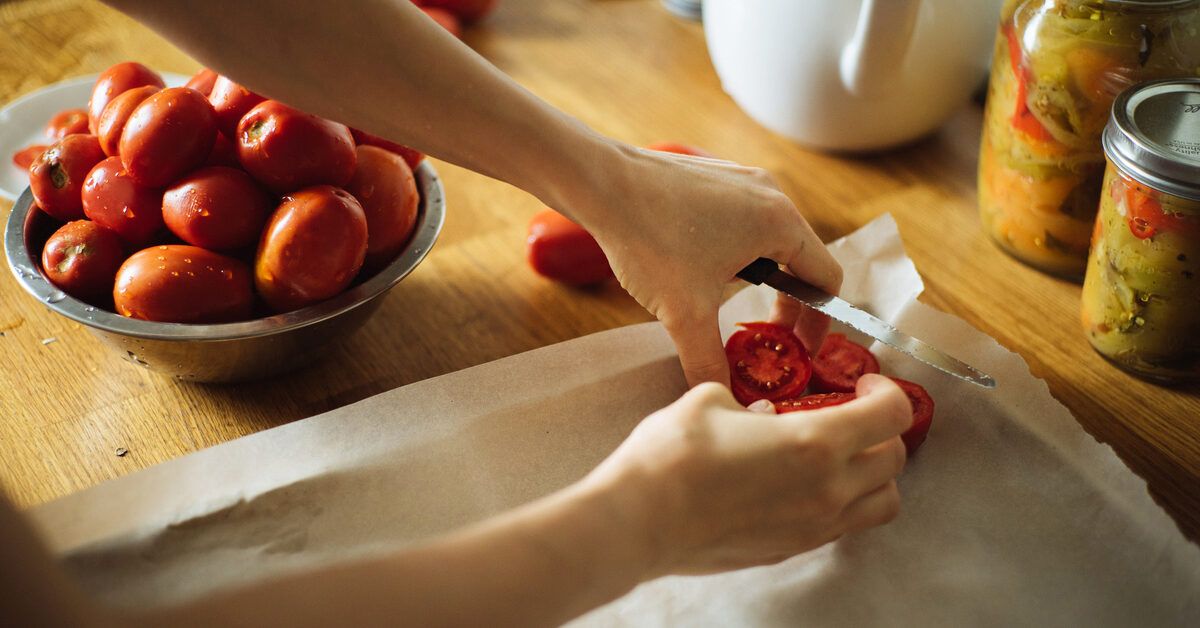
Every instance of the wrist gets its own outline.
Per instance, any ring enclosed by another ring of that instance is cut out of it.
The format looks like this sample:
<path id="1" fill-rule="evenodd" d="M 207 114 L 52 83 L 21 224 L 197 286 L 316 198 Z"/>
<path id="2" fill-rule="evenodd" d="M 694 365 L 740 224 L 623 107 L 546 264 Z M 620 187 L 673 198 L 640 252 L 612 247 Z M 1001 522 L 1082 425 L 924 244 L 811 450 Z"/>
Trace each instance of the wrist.
<path id="1" fill-rule="evenodd" d="M 672 566 L 671 537 L 664 512 L 670 509 L 670 499 L 660 495 L 661 491 L 652 490 L 654 484 L 645 472 L 638 468 L 617 468 L 602 465 L 577 485 L 579 490 L 590 496 L 597 514 L 608 528 L 617 532 L 627 563 L 632 566 L 639 583 L 669 574 Z"/>
<path id="2" fill-rule="evenodd" d="M 606 218 L 611 206 L 607 201 L 619 186 L 614 184 L 628 168 L 628 157 L 635 151 L 633 147 L 601 135 L 574 119 L 565 119 L 557 137 L 552 137 L 546 144 L 547 150 L 538 152 L 538 162 L 522 170 L 531 173 L 534 178 L 521 187 L 532 193 L 548 206 L 553 208 L 594 232 L 599 228 Z"/>

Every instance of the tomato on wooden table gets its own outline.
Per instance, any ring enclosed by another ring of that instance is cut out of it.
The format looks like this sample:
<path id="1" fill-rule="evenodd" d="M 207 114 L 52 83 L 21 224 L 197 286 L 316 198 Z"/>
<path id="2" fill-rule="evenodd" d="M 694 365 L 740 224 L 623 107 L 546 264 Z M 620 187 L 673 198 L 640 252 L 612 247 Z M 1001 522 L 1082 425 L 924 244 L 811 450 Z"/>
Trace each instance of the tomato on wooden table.
<path id="1" fill-rule="evenodd" d="M 99 118 L 107 104 L 113 99 L 127 90 L 143 86 L 150 85 L 160 88 L 164 88 L 165 84 L 161 76 L 140 63 L 132 62 L 123 62 L 112 66 L 105 70 L 98 78 L 91 95 L 88 106 L 89 128 L 92 132 L 96 132 Z"/>
<path id="2" fill-rule="evenodd" d="M 68 294 L 81 300 L 94 303 L 107 300 L 112 292 L 117 271 L 126 257 L 124 244 L 117 234 L 88 220 L 71 221 L 61 227 L 46 241 L 41 257 L 43 271 L 54 285 Z"/>
<path id="3" fill-rule="evenodd" d="M 465 22 L 472 22 L 483 18 L 495 8 L 498 0 L 417 0 L 416 4 L 422 7 L 434 7 L 444 9 L 452 13 Z"/>
<path id="4" fill-rule="evenodd" d="M 120 157 L 109 157 L 96 165 L 88 175 L 84 184 L 82 194 L 83 211 L 86 216 L 100 225 L 117 233 L 125 241 L 136 246 L 148 244 L 163 227 L 162 206 L 162 189 L 145 187 L 134 180 L 124 168 Z"/>
<path id="5" fill-rule="evenodd" d="M 104 154 L 96 137 L 92 135 L 76 134 L 66 137 L 51 146 L 39 155 L 29 167 L 29 184 L 35 200 L 42 209 L 51 216 L 65 222 L 84 218 L 81 194 L 85 180 L 92 168 L 105 158 Z"/>
<path id="6" fill-rule="evenodd" d="M 217 166 L 198 170 L 188 174 L 165 191 L 162 201 L 162 213 L 165 224 L 175 235 L 189 244 L 215 250 L 230 250 L 251 246 L 257 241 L 272 209 L 271 199 L 248 174 L 240 170 Z"/>
<path id="7" fill-rule="evenodd" d="M 833 392 L 808 395 L 791 399 L 785 399 L 774 404 L 777 413 L 789 413 L 839 405 L 856 399 L 856 394 L 847 392 Z"/>
<path id="8" fill-rule="evenodd" d="M 191 77 L 184 86 L 195 90 L 207 97 L 212 91 L 215 81 L 219 75 L 214 71 L 208 68 L 202 68 Z"/>
<path id="9" fill-rule="evenodd" d="M 357 151 L 357 167 L 353 178 L 346 188 L 361 204 L 367 221 L 368 243 L 363 267 L 366 272 L 376 272 L 392 262 L 402 251 L 416 224 L 420 197 L 414 176 L 402 157 L 384 149 L 371 146 L 358 146 Z"/>
<path id="10" fill-rule="evenodd" d="M 161 245 L 141 250 L 128 258 L 117 272 L 113 294 L 114 303 L 118 313 L 127 317 L 160 322 L 211 324 L 243 320 L 251 318 L 254 300 L 250 270 L 243 262 L 205 249 L 188 245 Z"/>
<path id="11" fill-rule="evenodd" d="M 21 149 L 13 154 L 11 159 L 13 164 L 20 169 L 27 171 L 35 160 L 50 146 L 47 145 L 31 145 Z"/>
<path id="12" fill-rule="evenodd" d="M 544 277 L 568 284 L 583 286 L 597 284 L 615 276 L 605 254 L 596 240 L 586 229 L 552 209 L 546 209 L 535 215 L 530 222 L 527 240 L 527 258 L 533 270 Z"/>
<path id="13" fill-rule="evenodd" d="M 905 432 L 901 436 L 909 456 L 913 455 L 926 438 L 931 426 L 935 405 L 933 399 L 922 386 L 910 381 L 892 377 L 891 379 L 906 393 L 913 408 L 913 425 Z"/>
<path id="14" fill-rule="evenodd" d="M 290 311 L 328 299 L 343 291 L 352 281 L 362 266 L 367 249 L 368 235 L 367 221 L 361 205 L 354 197 L 344 190 L 330 186 L 314 186 L 288 195 L 271 216 L 261 238 L 255 261 L 254 280 L 259 294 L 270 307 L 278 312 Z"/>
<path id="15" fill-rule="evenodd" d="M 145 100 L 161 90 L 155 86 L 143 86 L 128 90 L 111 100 L 101 114 L 96 125 L 96 131 L 102 148 L 107 156 L 112 156 L 118 155 L 120 138 L 129 118 L 135 109 Z"/>
<path id="16" fill-rule="evenodd" d="M 219 76 L 215 81 L 208 97 L 216 114 L 218 129 L 230 137 L 235 137 L 240 119 L 253 108 L 267 99 L 249 90 L 224 76 Z"/>
<path id="17" fill-rule="evenodd" d="M 366 145 L 379 147 L 394 153 L 402 157 L 410 168 L 415 171 L 424 158 L 424 154 L 412 148 L 357 129 L 351 128 L 352 137 L 357 145 Z"/>
<path id="18" fill-rule="evenodd" d="M 184 87 L 165 89 L 148 97 L 134 109 L 124 127 L 119 142 L 119 153 L 127 171 L 137 182 L 150 187 L 163 187 L 203 163 L 210 153 L 215 142 L 216 122 L 214 111 L 208 100 L 197 91 Z"/>
<path id="19" fill-rule="evenodd" d="M 434 7 L 422 7 L 422 9 L 427 15 L 455 37 L 461 39 L 463 34 L 463 30 L 462 23 L 456 15 L 442 8 Z"/>
<path id="20" fill-rule="evenodd" d="M 277 101 L 267 100 L 254 107 L 240 121 L 235 139 L 239 160 L 246 170 L 259 181 L 275 192 L 285 193 L 316 185 L 324 184 L 340 187 L 346 185 L 352 178 L 356 164 L 355 144 L 347 126 L 294 109 Z"/>
<path id="21" fill-rule="evenodd" d="M 89 124 L 88 112 L 83 109 L 69 109 L 58 113 L 50 119 L 45 130 L 45 136 L 56 140 L 72 134 L 87 134 L 89 130 Z"/>
<path id="22" fill-rule="evenodd" d="M 865 373 L 880 373 L 878 361 L 868 349 L 850 340 L 843 334 L 829 334 L 813 359 L 813 372 L 812 383 L 814 390 L 822 392 L 854 392 L 858 379 Z"/>
<path id="23" fill-rule="evenodd" d="M 812 372 L 810 359 L 802 343 L 791 330 L 771 323 L 758 322 L 739 324 L 743 329 L 734 333 L 727 342 L 725 348 L 731 372 L 731 386 L 734 396 L 740 404 L 747 405 L 761 398 L 774 402 L 795 397 L 801 394 L 807 385 Z"/>

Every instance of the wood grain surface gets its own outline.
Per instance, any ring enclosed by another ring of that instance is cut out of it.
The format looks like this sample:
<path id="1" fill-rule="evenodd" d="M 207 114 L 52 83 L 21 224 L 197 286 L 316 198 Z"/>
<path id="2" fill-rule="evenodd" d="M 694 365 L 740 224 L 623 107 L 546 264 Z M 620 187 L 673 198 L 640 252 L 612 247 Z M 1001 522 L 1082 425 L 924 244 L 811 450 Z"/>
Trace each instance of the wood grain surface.
<path id="1" fill-rule="evenodd" d="M 532 91 L 605 133 L 639 145 L 665 139 L 695 144 L 726 158 L 768 168 L 824 239 L 840 237 L 886 211 L 894 214 L 912 258 L 927 282 L 924 301 L 961 317 L 1022 355 L 1090 434 L 1113 446 L 1193 540 L 1200 538 L 1200 400 L 1195 389 L 1165 389 L 1136 380 L 1109 366 L 1088 347 L 1078 324 L 1079 286 L 1039 274 L 1004 256 L 983 237 L 976 212 L 974 175 L 981 117 L 978 107 L 969 105 L 938 133 L 914 145 L 874 156 L 835 156 L 805 150 L 753 123 L 723 92 L 708 60 L 701 27 L 665 13 L 657 0 L 504 0 L 493 17 L 467 31 L 466 42 Z M 34 505 L 205 447 L 332 409 L 394 387 L 596 331 L 651 319 L 619 286 L 587 291 L 561 287 L 535 276 L 523 261 L 525 225 L 541 205 L 522 191 L 437 161 L 447 189 L 448 216 L 443 236 L 425 263 L 395 289 L 365 328 L 336 349 L 319 366 L 267 383 L 221 386 L 180 384 L 123 362 L 79 325 L 52 313 L 22 291 L 10 272 L 0 273 L 0 483 L 20 506 Z M 114 62 L 134 59 L 164 71 L 192 73 L 198 64 L 149 31 L 94 1 L 28 0 L 0 4 L 0 103 L 64 78 L 100 71 Z"/>

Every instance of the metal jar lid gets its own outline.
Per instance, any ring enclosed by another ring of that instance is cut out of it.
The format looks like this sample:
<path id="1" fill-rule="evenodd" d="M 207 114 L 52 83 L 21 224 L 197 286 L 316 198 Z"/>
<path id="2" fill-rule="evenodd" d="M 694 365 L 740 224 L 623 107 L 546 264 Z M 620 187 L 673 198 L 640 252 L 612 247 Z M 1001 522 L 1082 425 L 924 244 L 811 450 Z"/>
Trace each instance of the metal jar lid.
<path id="1" fill-rule="evenodd" d="M 1200 200 L 1200 79 L 1166 79 L 1138 84 L 1122 92 L 1115 100 L 1109 122 L 1104 131 L 1102 141 L 1105 155 L 1123 171 L 1139 182 L 1163 192 L 1194 200 Z"/>

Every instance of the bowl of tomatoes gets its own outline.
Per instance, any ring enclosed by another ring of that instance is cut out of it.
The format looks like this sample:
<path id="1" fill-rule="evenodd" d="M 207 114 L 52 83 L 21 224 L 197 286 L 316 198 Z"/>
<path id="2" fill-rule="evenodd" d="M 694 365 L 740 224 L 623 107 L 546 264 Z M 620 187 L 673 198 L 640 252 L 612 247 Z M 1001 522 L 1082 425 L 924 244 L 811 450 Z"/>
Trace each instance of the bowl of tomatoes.
<path id="1" fill-rule="evenodd" d="M 444 192 L 435 170 L 416 151 L 262 97 L 206 70 L 183 87 L 166 87 L 152 70 L 127 62 L 101 73 L 86 109 L 87 126 L 54 139 L 28 163 L 29 186 L 14 203 L 4 235 L 9 268 L 25 290 L 54 312 L 83 324 L 127 361 L 181 380 L 203 382 L 237 382 L 273 376 L 310 364 L 362 325 L 379 306 L 383 297 L 425 258 L 441 232 L 445 211 Z"/>

